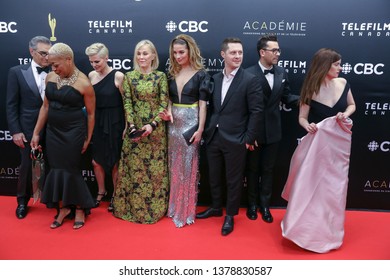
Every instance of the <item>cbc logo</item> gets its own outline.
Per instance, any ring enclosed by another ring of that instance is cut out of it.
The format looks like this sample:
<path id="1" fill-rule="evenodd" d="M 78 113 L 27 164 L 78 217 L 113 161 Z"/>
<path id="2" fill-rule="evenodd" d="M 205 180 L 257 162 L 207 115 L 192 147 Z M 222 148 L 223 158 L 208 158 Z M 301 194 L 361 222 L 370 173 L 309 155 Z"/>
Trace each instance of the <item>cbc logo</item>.
<path id="1" fill-rule="evenodd" d="M 182 33 L 192 32 L 191 33 L 197 32 L 201 32 L 203 33 L 208 32 L 208 31 L 207 27 L 208 23 L 207 21 L 199 21 L 201 22 L 193 21 L 182 21 L 178 24 L 177 24 L 173 21 L 169 21 L 165 26 L 167 30 L 171 33 L 175 31 L 176 31 L 177 27 Z"/>
<path id="2" fill-rule="evenodd" d="M 120 69 L 127 70 L 131 70 L 131 59 L 126 59 L 122 60 L 118 59 L 108 59 L 108 62 L 111 63 L 113 69 L 116 70 L 122 70 Z"/>
<path id="3" fill-rule="evenodd" d="M 10 23 L 4 22 L 0 22 L 0 33 L 8 33 L 8 32 L 12 33 L 16 33 L 17 31 L 16 27 L 17 23 L 15 22 L 8 22 Z"/>
<path id="4" fill-rule="evenodd" d="M 379 143 L 375 141 L 371 141 L 367 146 L 369 150 L 373 152 L 379 149 L 383 152 L 389 152 L 390 150 L 390 141 L 385 141 L 381 143 Z"/>
<path id="5" fill-rule="evenodd" d="M 352 67 L 352 65 L 348 63 L 344 63 L 342 66 L 342 73 L 347 74 L 349 74 L 352 70 L 355 74 L 360 75 L 373 75 L 371 74 L 382 75 L 383 73 L 383 69 L 382 69 L 385 65 L 382 63 L 375 64 L 369 63 L 358 63 Z"/>
<path id="6" fill-rule="evenodd" d="M 0 130 L 0 141 L 12 141 L 12 136 L 9 131 Z"/>

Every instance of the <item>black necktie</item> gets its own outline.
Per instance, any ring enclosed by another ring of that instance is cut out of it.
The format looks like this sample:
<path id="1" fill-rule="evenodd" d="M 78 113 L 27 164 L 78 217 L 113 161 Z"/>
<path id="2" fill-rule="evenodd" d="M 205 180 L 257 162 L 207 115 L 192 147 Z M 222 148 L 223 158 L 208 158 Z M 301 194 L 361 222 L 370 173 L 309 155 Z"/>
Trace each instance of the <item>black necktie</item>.
<path id="1" fill-rule="evenodd" d="M 269 73 L 274 74 L 274 68 L 272 68 L 268 70 L 266 68 L 264 71 L 264 75 L 267 75 Z"/>
<path id="2" fill-rule="evenodd" d="M 44 72 L 48 73 L 50 69 L 48 68 L 50 67 L 44 67 L 44 68 L 37 66 L 36 69 L 37 67 L 38 74 L 39 74 L 44 71 Z"/>

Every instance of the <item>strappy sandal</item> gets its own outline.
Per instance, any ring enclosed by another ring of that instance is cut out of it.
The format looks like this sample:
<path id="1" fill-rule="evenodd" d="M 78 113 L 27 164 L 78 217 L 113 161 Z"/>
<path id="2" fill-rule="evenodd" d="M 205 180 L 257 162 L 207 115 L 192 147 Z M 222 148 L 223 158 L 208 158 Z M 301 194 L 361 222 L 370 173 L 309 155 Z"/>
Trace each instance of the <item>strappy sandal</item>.
<path id="1" fill-rule="evenodd" d="M 51 229 L 55 229 L 61 226 L 62 226 L 63 223 L 65 218 L 71 213 L 71 209 L 67 208 L 62 208 L 59 213 L 57 217 L 50 226 Z M 59 215 L 60 217 L 61 211 L 63 209 L 67 209 L 66 214 L 64 214 L 61 220 L 58 219 Z"/>
<path id="2" fill-rule="evenodd" d="M 82 228 L 85 224 L 85 210 L 81 208 L 76 208 L 76 213 L 74 225 L 73 224 L 73 229 L 77 230 L 78 229 Z M 76 214 L 81 211 L 83 214 L 83 220 L 78 220 L 76 219 L 80 217 Z"/>
<path id="3" fill-rule="evenodd" d="M 95 201 L 95 208 L 99 207 L 101 200 L 107 195 L 107 191 L 103 193 L 99 193 L 98 192 L 97 197 Z M 101 197 L 100 198 L 100 199 L 97 198 Z"/>

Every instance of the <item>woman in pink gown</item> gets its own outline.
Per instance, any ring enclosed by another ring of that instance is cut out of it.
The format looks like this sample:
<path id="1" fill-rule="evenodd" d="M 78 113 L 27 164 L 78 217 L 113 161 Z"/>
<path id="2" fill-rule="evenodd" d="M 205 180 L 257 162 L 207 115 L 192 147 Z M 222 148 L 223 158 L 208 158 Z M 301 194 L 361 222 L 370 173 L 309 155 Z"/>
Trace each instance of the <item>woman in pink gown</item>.
<path id="1" fill-rule="evenodd" d="M 302 87 L 301 93 L 299 117 L 299 123 L 308 133 L 300 142 L 291 160 L 289 175 L 281 196 L 288 201 L 286 212 L 281 224 L 283 237 L 292 241 L 304 249 L 319 253 L 324 253 L 340 247 L 343 241 L 344 233 L 344 225 L 351 141 L 351 133 L 352 121 L 348 118 L 355 110 L 355 103 L 349 85 L 345 79 L 338 77 L 341 67 L 341 55 L 331 49 L 323 48 L 316 52 Z"/>

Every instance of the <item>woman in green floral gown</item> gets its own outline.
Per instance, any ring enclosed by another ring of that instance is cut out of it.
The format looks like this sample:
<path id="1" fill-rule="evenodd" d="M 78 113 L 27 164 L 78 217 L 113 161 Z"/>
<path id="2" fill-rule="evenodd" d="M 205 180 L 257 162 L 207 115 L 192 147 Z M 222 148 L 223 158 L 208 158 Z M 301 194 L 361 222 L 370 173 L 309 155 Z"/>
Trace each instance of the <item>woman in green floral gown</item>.
<path id="1" fill-rule="evenodd" d="M 166 74 L 157 70 L 159 62 L 155 46 L 148 40 L 143 40 L 136 45 L 134 55 L 134 70 L 126 73 L 123 84 L 124 94 L 124 107 L 126 116 L 128 133 L 125 137 L 123 144 L 119 166 L 118 179 L 113 202 L 114 209 L 113 214 L 119 218 L 136 223 L 149 224 L 155 223 L 165 215 L 167 210 L 169 185 L 167 155 L 167 139 L 165 125 L 158 115 L 168 105 L 168 90 Z M 128 134 L 139 129 L 144 130 L 143 134 L 136 138 L 130 138 Z"/>

